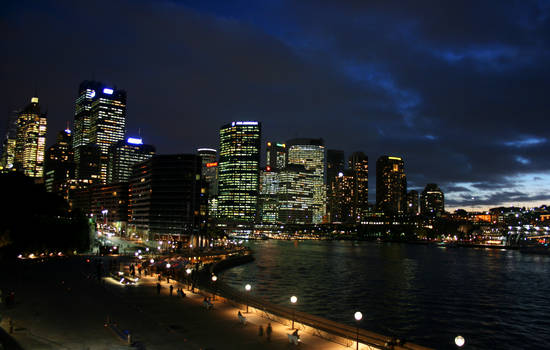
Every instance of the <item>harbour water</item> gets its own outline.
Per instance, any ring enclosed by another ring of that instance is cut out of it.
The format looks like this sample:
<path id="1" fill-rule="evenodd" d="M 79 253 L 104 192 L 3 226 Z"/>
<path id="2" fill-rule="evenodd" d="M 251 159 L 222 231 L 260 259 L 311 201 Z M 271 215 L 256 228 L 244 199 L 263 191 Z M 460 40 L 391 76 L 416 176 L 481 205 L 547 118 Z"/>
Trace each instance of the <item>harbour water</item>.
<path id="1" fill-rule="evenodd" d="M 225 282 L 241 290 L 246 283 L 251 283 L 253 294 L 278 304 L 290 306 L 289 297 L 295 295 L 299 298 L 295 306 L 299 310 L 355 326 L 354 312 L 361 311 L 364 315 L 359 327 L 438 349 L 455 349 L 454 336 L 461 335 L 466 338 L 466 349 L 539 349 L 550 348 L 550 256 L 525 255 L 518 251 L 506 250 L 462 248 L 448 248 L 429 245 L 338 241 L 290 241 L 268 240 L 245 243 L 255 251 L 256 262 L 229 269 L 222 276 Z"/>

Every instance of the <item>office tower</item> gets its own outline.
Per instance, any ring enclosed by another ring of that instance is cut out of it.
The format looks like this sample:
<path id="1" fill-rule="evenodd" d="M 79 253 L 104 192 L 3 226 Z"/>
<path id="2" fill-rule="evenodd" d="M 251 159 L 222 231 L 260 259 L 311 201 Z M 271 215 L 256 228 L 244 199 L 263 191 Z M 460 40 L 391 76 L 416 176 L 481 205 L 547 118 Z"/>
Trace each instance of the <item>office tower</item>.
<path id="1" fill-rule="evenodd" d="M 77 178 L 82 179 L 84 175 L 80 173 L 81 163 L 86 160 L 81 159 L 82 147 L 92 144 L 97 146 L 99 150 L 99 171 L 98 175 L 101 182 L 105 183 L 107 179 L 108 155 L 109 147 L 119 141 L 124 140 L 126 112 L 126 92 L 106 85 L 100 82 L 94 81 L 83 81 L 79 87 L 79 94 L 76 100 L 73 142 L 73 146 L 77 168 Z"/>
<path id="2" fill-rule="evenodd" d="M 334 196 L 333 189 L 333 184 L 339 173 L 344 172 L 345 168 L 345 164 L 344 151 L 338 150 L 328 149 L 327 152 L 326 180 L 327 184 L 327 212 L 330 216 L 330 221 L 340 221 L 339 219 L 335 219 L 335 206 L 339 200 L 339 199 Z"/>
<path id="3" fill-rule="evenodd" d="M 120 182 L 128 182 L 132 172 L 132 166 L 140 162 L 151 158 L 155 153 L 155 146 L 144 144 L 141 138 L 136 138 L 130 137 L 125 140 L 119 141 L 110 146 L 108 156 L 107 179 L 107 184 L 112 184 Z"/>
<path id="4" fill-rule="evenodd" d="M 206 184 L 201 178 L 201 159 L 198 155 L 190 154 L 179 154 L 175 155 L 156 155 L 149 159 L 135 165 L 129 184 L 129 227 L 130 235 L 134 234 L 143 239 L 169 239 L 179 241 L 189 241 L 193 235 L 200 235 L 206 229 L 206 216 L 207 206 Z"/>
<path id="5" fill-rule="evenodd" d="M 217 150 L 209 148 L 201 148 L 197 149 L 197 154 L 201 157 L 202 165 L 202 169 L 201 173 L 203 178 L 206 182 L 208 186 L 208 194 L 209 198 L 217 196 L 218 188 L 218 169 Z"/>
<path id="6" fill-rule="evenodd" d="M 2 152 L 0 158 L 0 172 L 4 172 L 3 173 L 16 170 L 14 166 L 15 160 L 15 151 L 17 131 L 17 122 L 19 111 L 13 111 L 8 118 L 5 136 L 2 145 Z"/>
<path id="7" fill-rule="evenodd" d="M 287 153 L 286 144 L 268 141 L 266 149 L 267 151 L 266 157 L 266 161 L 267 171 L 277 171 L 282 169 L 286 166 L 287 160 Z"/>
<path id="8" fill-rule="evenodd" d="M 378 158 L 376 165 L 376 202 L 377 208 L 387 214 L 400 214 L 406 211 L 406 192 L 407 188 L 406 177 L 404 171 L 404 163 L 402 159 L 403 158 L 384 155 Z"/>
<path id="9" fill-rule="evenodd" d="M 261 123 L 254 121 L 236 121 L 220 127 L 220 144 L 218 198 L 218 216 L 224 220 L 254 222 L 257 207 L 259 187 L 259 176 L 261 128 Z"/>
<path id="10" fill-rule="evenodd" d="M 32 96 L 31 103 L 24 108 L 19 114 L 17 121 L 17 131 L 15 147 L 15 154 L 14 165 L 17 170 L 22 172 L 26 175 L 40 180 L 43 178 L 45 149 L 45 142 L 47 127 L 47 119 L 46 114 L 41 113 L 39 103 L 39 99 Z"/>
<path id="11" fill-rule="evenodd" d="M 267 168 L 260 170 L 260 184 L 259 207 L 258 221 L 262 223 L 277 223 L 278 221 L 279 204 L 278 197 L 280 176 L 278 171 L 273 171 Z"/>
<path id="12" fill-rule="evenodd" d="M 438 184 L 427 184 L 424 190 L 422 191 L 420 203 L 421 209 L 421 214 L 428 216 L 440 216 L 444 211 L 444 194 L 437 185 Z"/>
<path id="13" fill-rule="evenodd" d="M 73 152 L 71 145 L 72 141 L 71 130 L 67 129 L 59 132 L 56 141 L 56 143 L 47 149 L 45 159 L 45 172 L 44 179 L 46 190 L 49 192 L 64 194 L 64 189 L 68 180 L 73 179 L 75 167 L 74 165 Z"/>
<path id="14" fill-rule="evenodd" d="M 319 185 L 319 178 L 313 169 L 306 169 L 305 165 L 289 163 L 284 169 L 279 172 L 279 178 L 278 199 L 279 203 L 278 222 L 286 224 L 309 224 L 314 223 L 314 221 L 319 214 L 319 207 L 314 200 L 315 194 L 315 187 Z"/>
<path id="15" fill-rule="evenodd" d="M 311 203 L 307 206 L 313 210 L 313 216 L 312 223 L 317 224 L 322 223 L 326 212 L 325 161 L 325 151 L 323 139 L 293 139 L 286 143 L 288 150 L 288 157 L 287 164 L 303 165 L 305 170 L 313 172 L 314 180 L 313 192 L 311 198 Z"/>
<path id="16" fill-rule="evenodd" d="M 351 204 L 352 210 L 351 214 L 355 222 L 361 222 L 363 217 L 365 216 L 368 211 L 368 157 L 362 152 L 354 152 L 349 159 L 349 168 L 353 176 L 352 195 Z"/>
<path id="17" fill-rule="evenodd" d="M 350 223 L 356 221 L 352 204 L 354 198 L 353 194 L 354 184 L 354 173 L 350 168 L 339 172 L 335 178 L 331 185 L 331 222 L 336 223 Z"/>
<path id="18" fill-rule="evenodd" d="M 412 190 L 407 193 L 407 213 L 410 215 L 418 215 L 419 205 L 419 195 L 417 191 L 413 190 Z"/>

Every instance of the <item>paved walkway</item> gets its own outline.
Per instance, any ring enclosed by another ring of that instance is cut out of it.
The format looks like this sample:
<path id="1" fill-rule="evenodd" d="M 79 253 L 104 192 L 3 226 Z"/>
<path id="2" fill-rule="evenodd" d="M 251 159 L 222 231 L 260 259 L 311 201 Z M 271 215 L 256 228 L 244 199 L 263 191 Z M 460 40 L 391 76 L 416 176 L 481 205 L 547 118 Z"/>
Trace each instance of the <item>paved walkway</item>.
<path id="1" fill-rule="evenodd" d="M 273 330 L 271 341 L 266 340 L 265 329 L 270 321 L 253 312 L 246 313 L 244 308 L 240 310 L 247 319 L 246 326 L 239 323 L 237 315 L 239 309 L 217 296 L 212 310 L 206 310 L 202 305 L 203 295 L 186 292 L 187 298 L 176 297 L 176 289 L 187 287 L 172 281 L 173 295 L 169 296 L 169 284 L 162 280 L 161 294 L 157 296 L 156 277 L 144 277 L 137 286 L 125 287 L 108 278 L 99 281 L 92 276 L 94 265 L 74 259 L 41 263 L 34 263 L 18 266 L 9 279 L 0 281 L 1 289 L 12 288 L 16 290 L 16 305 L 8 310 L 2 305 L 0 312 L 4 317 L 2 327 L 7 330 L 7 318 L 11 317 L 15 324 L 13 337 L 25 349 L 71 349 L 84 350 L 127 349 L 131 347 L 123 340 L 126 330 L 132 335 L 133 348 L 150 349 L 286 349 L 295 347 L 289 344 L 287 334 L 291 332 L 290 326 L 271 321 Z M 301 349 L 341 350 L 350 348 L 301 331 Z M 264 336 L 258 336 L 260 324 L 264 329 Z"/>

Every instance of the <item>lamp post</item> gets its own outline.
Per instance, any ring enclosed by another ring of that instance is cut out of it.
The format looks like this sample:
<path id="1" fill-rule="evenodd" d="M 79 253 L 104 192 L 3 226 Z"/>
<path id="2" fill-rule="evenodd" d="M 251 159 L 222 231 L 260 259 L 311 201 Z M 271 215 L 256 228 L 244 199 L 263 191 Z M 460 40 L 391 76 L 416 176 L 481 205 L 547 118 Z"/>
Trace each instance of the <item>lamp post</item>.
<path id="1" fill-rule="evenodd" d="M 460 348 L 460 347 L 464 346 L 465 342 L 465 338 L 459 335 L 455 337 L 455 342 L 456 346 Z"/>
<path id="2" fill-rule="evenodd" d="M 292 311 L 293 309 L 292 320 L 292 328 L 290 329 L 294 329 L 295 310 L 294 304 L 297 302 L 297 297 L 295 296 L 291 296 L 290 301 L 293 305 Z"/>
<path id="3" fill-rule="evenodd" d="M 217 281 L 217 277 L 218 276 L 214 275 L 210 278 L 212 279 L 213 289 L 213 298 L 211 299 L 215 300 L 215 294 L 216 296 L 215 290 L 216 286 L 215 282 Z"/>
<path id="4" fill-rule="evenodd" d="M 359 323 L 362 319 L 362 313 L 358 311 L 356 313 L 355 311 L 354 317 L 357 322 L 356 327 L 356 350 L 360 349 L 359 348 Z"/>
<path id="5" fill-rule="evenodd" d="M 188 290 L 191 290 L 190 275 L 192 272 L 193 271 L 189 268 L 187 268 L 186 271 L 187 276 Z"/>
<path id="6" fill-rule="evenodd" d="M 246 294 L 246 312 L 247 314 L 249 310 L 248 307 L 248 303 L 249 293 L 251 289 L 251 285 L 250 284 L 246 284 L 245 286 Z"/>

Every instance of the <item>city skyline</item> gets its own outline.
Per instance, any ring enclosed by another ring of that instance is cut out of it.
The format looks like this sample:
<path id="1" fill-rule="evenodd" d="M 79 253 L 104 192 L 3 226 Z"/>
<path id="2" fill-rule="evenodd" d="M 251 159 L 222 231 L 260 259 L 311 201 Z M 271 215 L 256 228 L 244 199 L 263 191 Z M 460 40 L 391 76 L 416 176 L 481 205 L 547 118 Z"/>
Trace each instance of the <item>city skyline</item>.
<path id="1" fill-rule="evenodd" d="M 408 187 L 420 191 L 429 183 L 436 183 L 445 193 L 445 208 L 486 208 L 504 205 L 535 206 L 548 202 L 550 185 L 546 115 L 550 107 L 544 94 L 549 85 L 549 73 L 542 68 L 548 57 L 548 8 L 540 4 L 516 4 L 514 8 L 497 3 L 459 3 L 436 7 L 415 3 L 356 3 L 338 4 L 239 3 L 139 2 L 115 1 L 105 13 L 102 0 L 96 3 L 48 2 L 7 3 L 0 19 L 8 35 L 1 40 L 4 82 L 0 99 L 3 112 L 2 135 L 9 113 L 22 106 L 36 93 L 48 115 L 47 147 L 55 141 L 55 134 L 73 120 L 75 91 L 81 81 L 94 78 L 128 91 L 128 135 L 137 135 L 140 128 L 146 141 L 156 146 L 159 154 L 192 153 L 199 147 L 217 147 L 217 128 L 232 120 L 257 120 L 263 123 L 262 147 L 266 140 L 286 140 L 298 137 L 324 138 L 327 149 L 342 149 L 347 155 L 360 150 L 373 160 L 386 153 L 404 158 Z M 18 55 L 30 42 L 47 55 Z M 318 21 L 307 21 L 313 13 Z M 78 49 L 84 41 L 87 49 Z"/>

